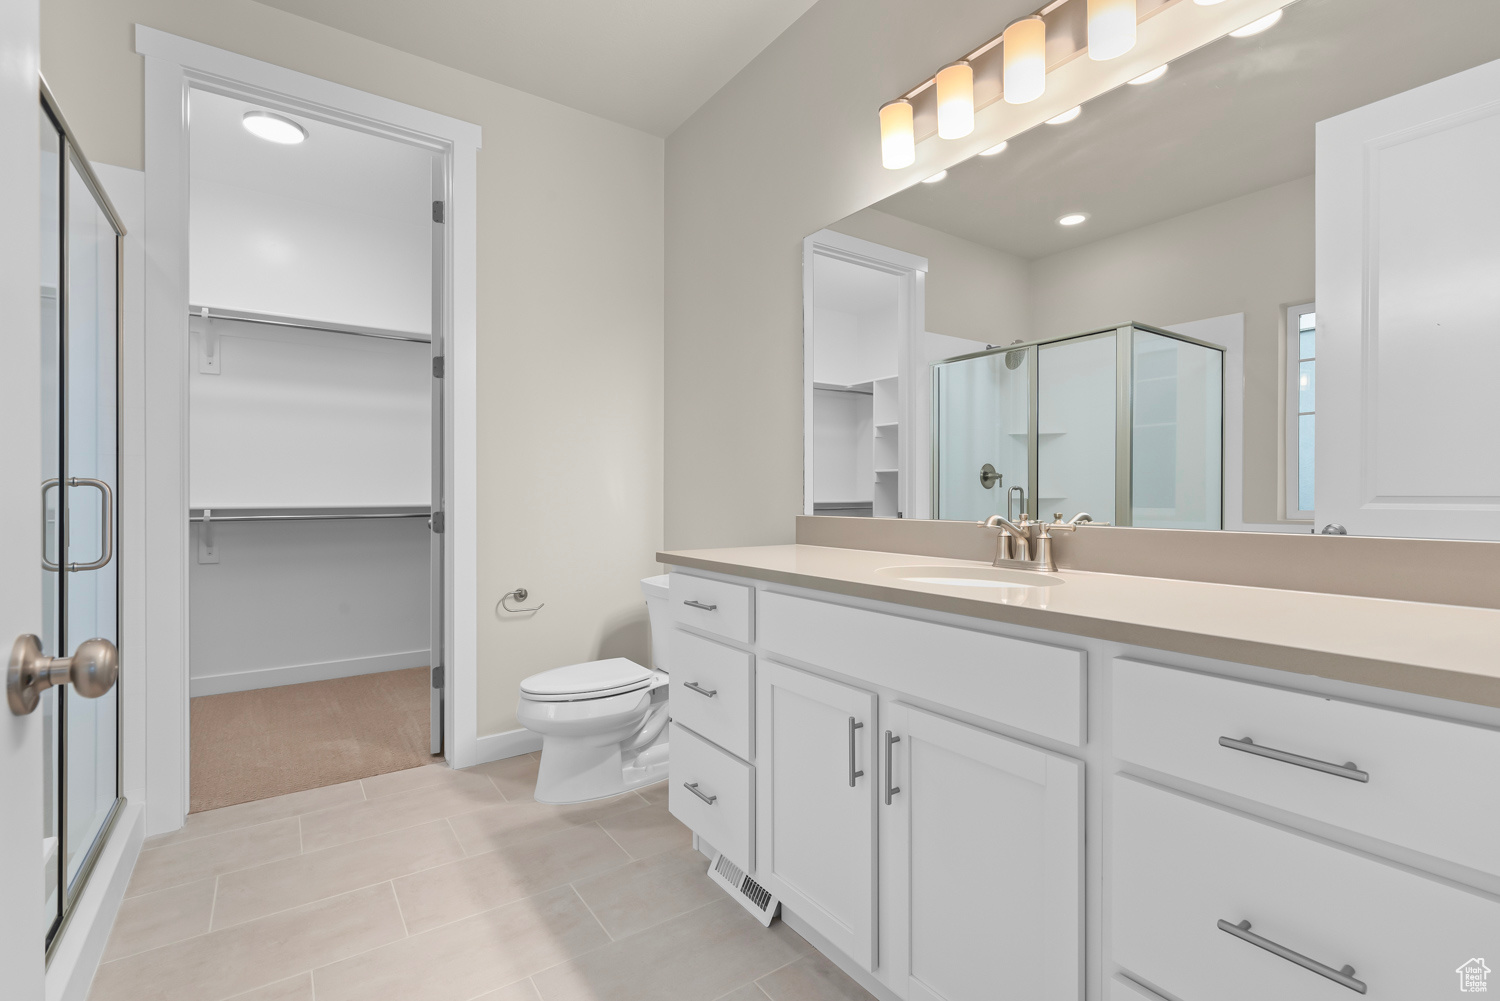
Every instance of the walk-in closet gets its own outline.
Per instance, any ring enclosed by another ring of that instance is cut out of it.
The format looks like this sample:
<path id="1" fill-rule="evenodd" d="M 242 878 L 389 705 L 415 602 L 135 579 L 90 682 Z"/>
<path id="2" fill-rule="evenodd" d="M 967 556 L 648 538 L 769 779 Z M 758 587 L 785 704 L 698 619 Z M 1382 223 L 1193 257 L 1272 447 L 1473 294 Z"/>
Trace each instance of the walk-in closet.
<path id="1" fill-rule="evenodd" d="M 191 809 L 199 811 L 423 764 L 442 749 L 435 648 L 441 523 L 433 525 L 437 476 L 433 415 L 441 400 L 440 353 L 433 350 L 435 241 L 442 238 L 432 153 L 423 148 L 194 89 L 191 108 L 189 460 L 189 649 L 191 713 Z"/>

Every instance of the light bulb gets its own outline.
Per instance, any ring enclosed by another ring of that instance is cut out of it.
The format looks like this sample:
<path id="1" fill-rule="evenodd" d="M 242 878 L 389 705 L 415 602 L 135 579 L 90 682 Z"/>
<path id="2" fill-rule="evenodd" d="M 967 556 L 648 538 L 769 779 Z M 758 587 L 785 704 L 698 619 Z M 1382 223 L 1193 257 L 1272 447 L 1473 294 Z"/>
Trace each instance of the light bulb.
<path id="1" fill-rule="evenodd" d="M 1045 45 L 1046 35 L 1045 22 L 1040 15 L 1031 15 L 1011 23 L 1005 30 L 1002 37 L 1002 60 L 1003 94 L 1005 101 L 1012 104 L 1028 103 L 1043 95 L 1045 88 L 1046 60 Z"/>
<path id="2" fill-rule="evenodd" d="M 939 137 L 945 139 L 956 139 L 964 137 L 972 132 L 974 125 L 974 103 L 973 70 L 967 61 L 961 60 L 939 69 L 935 79 Z"/>
<path id="3" fill-rule="evenodd" d="M 915 146 L 912 104 L 905 99 L 898 99 L 882 106 L 879 113 L 881 134 L 882 162 L 886 169 L 901 169 L 915 163 Z"/>
<path id="4" fill-rule="evenodd" d="M 1087 49 L 1089 57 L 1094 60 L 1109 60 L 1124 54 L 1134 47 L 1136 40 L 1136 0 L 1087 0 Z"/>
<path id="5" fill-rule="evenodd" d="M 980 152 L 979 155 L 986 157 L 993 156 L 1003 152 L 1008 148 L 1008 141 L 1003 141 Z"/>
<path id="6" fill-rule="evenodd" d="M 1131 85 L 1143 85 L 1151 83 L 1165 75 L 1168 70 L 1168 64 L 1164 64 L 1145 73 L 1138 77 L 1127 82 Z"/>
<path id="7" fill-rule="evenodd" d="M 243 127 L 252 134 L 267 141 L 286 145 L 302 143 L 307 137 L 308 133 L 301 125 L 287 117 L 266 111 L 251 111 L 244 114 L 242 120 Z"/>
<path id="8" fill-rule="evenodd" d="M 1240 28 L 1229 33 L 1231 37 L 1240 38 L 1253 36 L 1269 29 L 1279 22 L 1283 14 L 1282 10 L 1278 9 Z"/>

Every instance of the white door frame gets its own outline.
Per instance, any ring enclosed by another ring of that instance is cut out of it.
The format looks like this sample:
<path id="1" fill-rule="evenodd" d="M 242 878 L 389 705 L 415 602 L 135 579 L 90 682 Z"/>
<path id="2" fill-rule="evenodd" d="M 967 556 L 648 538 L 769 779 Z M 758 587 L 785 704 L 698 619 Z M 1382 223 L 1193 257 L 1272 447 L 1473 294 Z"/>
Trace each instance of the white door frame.
<path id="1" fill-rule="evenodd" d="M 478 126 L 137 24 L 136 51 L 145 57 L 145 130 L 147 273 L 146 292 L 147 339 L 144 384 L 126 387 L 146 401 L 143 440 L 126 444 L 145 450 L 145 538 L 124 542 L 145 555 L 147 632 L 145 638 L 148 699 L 146 834 L 180 828 L 188 808 L 188 374 L 189 90 L 204 89 L 430 149 L 446 160 L 449 180 L 446 325 L 433 335 L 446 341 L 444 429 L 447 692 L 445 725 L 448 763 L 459 768 L 476 762 L 477 620 L 477 471 L 476 422 L 477 154 L 482 134 Z"/>
<path id="2" fill-rule="evenodd" d="M 898 307 L 904 322 L 898 332 L 900 437 L 898 447 L 900 473 L 899 508 L 907 518 L 930 518 L 930 443 L 922 436 L 911 433 L 919 426 L 925 427 L 930 392 L 922 340 L 925 329 L 925 279 L 929 264 L 926 258 L 825 229 L 803 239 L 804 441 L 803 514 L 814 515 L 813 470 L 814 345 L 815 257 L 824 256 L 895 275 L 902 281 Z"/>

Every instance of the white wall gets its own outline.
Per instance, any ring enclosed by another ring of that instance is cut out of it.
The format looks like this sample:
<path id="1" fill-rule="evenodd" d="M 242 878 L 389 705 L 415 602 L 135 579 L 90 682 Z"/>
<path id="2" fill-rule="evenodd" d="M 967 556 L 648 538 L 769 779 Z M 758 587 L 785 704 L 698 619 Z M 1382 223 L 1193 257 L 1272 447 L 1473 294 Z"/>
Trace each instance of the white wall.
<path id="1" fill-rule="evenodd" d="M 92 160 L 143 167 L 142 59 L 132 50 L 136 22 L 477 124 L 485 131 L 478 157 L 478 366 L 479 642 L 477 727 L 480 736 L 513 729 L 517 686 L 523 677 L 547 668 L 602 656 L 647 657 L 646 615 L 638 580 L 660 570 L 653 557 L 662 540 L 663 141 L 652 136 L 246 0 L 48 0 L 43 16 L 43 67 Z M 502 592 L 528 586 L 549 607 L 539 615 L 500 618 L 493 610 Z M 800 375 L 788 406 L 800 409 Z"/>

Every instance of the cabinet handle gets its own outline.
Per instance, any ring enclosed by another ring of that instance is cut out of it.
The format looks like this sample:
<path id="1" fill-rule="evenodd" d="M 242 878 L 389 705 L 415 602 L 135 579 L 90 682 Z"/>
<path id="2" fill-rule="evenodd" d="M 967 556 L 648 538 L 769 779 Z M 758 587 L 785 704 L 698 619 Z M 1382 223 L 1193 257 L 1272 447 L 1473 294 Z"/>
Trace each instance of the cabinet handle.
<path id="1" fill-rule="evenodd" d="M 1218 742 L 1221 746 L 1314 770 L 1350 780 L 1367 783 L 1369 779 L 1368 772 L 1358 769 L 1353 761 L 1340 765 L 1277 749 L 1257 745 L 1248 737 L 1240 739 L 1220 736 Z"/>
<path id="2" fill-rule="evenodd" d="M 884 801 L 887 806 L 891 805 L 893 796 L 901 791 L 900 787 L 892 785 L 893 774 L 892 769 L 892 751 L 893 745 L 902 739 L 898 736 L 894 735 L 888 729 L 885 733 L 885 788 Z"/>
<path id="3" fill-rule="evenodd" d="M 1350 964 L 1336 969 L 1310 958 L 1251 931 L 1251 921 L 1243 920 L 1236 925 L 1220 918 L 1217 922 L 1218 929 L 1257 947 L 1324 977 L 1362 995 L 1367 993 L 1367 985 L 1353 976 L 1355 970 Z"/>
<path id="4" fill-rule="evenodd" d="M 717 690 L 709 690 L 702 687 L 697 682 L 685 682 L 684 687 L 706 697 L 711 698 L 717 696 Z"/>
<path id="5" fill-rule="evenodd" d="M 851 788 L 856 785 L 856 779 L 865 775 L 864 770 L 856 770 L 856 731 L 864 726 L 863 722 L 857 722 L 854 716 L 849 716 L 848 721 L 848 764 L 849 778 L 848 783 Z"/>
<path id="6" fill-rule="evenodd" d="M 716 611 L 718 605 L 714 604 L 707 604 L 699 602 L 695 600 L 685 600 L 684 605 L 706 611 Z"/>
<path id="7" fill-rule="evenodd" d="M 684 787 L 706 804 L 713 805 L 717 798 L 717 794 L 706 794 L 700 790 L 698 781 L 689 783 L 684 783 Z"/>

